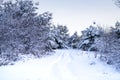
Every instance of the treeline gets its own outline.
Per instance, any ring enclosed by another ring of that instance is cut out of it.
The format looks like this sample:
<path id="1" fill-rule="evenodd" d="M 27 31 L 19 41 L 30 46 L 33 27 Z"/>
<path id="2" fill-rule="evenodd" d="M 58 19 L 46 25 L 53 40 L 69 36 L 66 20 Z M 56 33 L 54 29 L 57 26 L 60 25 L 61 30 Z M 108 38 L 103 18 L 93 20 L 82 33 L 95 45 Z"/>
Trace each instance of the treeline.
<path id="1" fill-rule="evenodd" d="M 86 51 L 94 51 L 100 54 L 101 55 L 101 59 L 104 59 L 105 60 L 107 64 L 112 64 L 116 65 L 119 70 L 120 64 L 120 22 L 116 22 L 115 26 L 110 28 L 111 29 L 106 30 L 101 27 L 96 25 L 90 26 L 80 33 L 82 33 L 82 35 L 77 34 L 77 32 L 70 36 L 69 33 L 69 29 L 68 31 L 67 26 L 59 25 L 57 25 L 57 26 L 52 23 L 51 24 L 52 14 L 48 12 L 47 12 L 40 14 L 36 13 L 37 7 L 32 1 L 25 0 L 21 1 L 17 0 L 19 1 L 15 1 L 14 3 L 10 1 L 3 3 L 0 7 L 0 65 L 4 65 L 9 63 L 10 61 L 14 61 L 18 60 L 19 55 L 22 54 L 32 54 L 35 56 L 40 57 L 40 56 L 52 51 L 56 49 L 80 49 Z"/>

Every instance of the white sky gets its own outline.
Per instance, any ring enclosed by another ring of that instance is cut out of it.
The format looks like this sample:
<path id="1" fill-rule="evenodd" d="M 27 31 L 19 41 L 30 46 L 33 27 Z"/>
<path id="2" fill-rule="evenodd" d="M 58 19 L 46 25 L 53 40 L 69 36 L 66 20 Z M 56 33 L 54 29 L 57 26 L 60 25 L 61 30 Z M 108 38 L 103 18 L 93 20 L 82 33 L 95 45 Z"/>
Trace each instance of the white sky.
<path id="1" fill-rule="evenodd" d="M 119 22 L 120 18 L 120 8 L 119 8 L 115 5 L 113 0 L 34 0 L 39 2 L 39 12 L 42 13 L 48 11 L 52 13 L 53 13 L 53 20 L 54 24 L 59 24 L 66 25 L 69 29 L 70 33 L 72 33 L 76 31 L 78 31 L 78 34 L 81 30 L 85 29 L 85 28 L 90 26 L 94 21 L 98 24 L 108 26 L 114 26 L 114 23 L 118 20 Z"/>

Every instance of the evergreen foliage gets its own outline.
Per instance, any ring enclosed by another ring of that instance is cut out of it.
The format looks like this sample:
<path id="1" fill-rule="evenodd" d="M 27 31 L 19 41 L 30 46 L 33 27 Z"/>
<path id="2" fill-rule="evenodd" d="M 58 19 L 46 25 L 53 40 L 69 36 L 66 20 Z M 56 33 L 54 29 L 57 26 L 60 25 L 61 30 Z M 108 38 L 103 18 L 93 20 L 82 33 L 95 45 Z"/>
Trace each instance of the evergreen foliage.
<path id="1" fill-rule="evenodd" d="M 106 32 L 105 30 L 103 33 L 101 36 L 102 37 L 97 38 L 95 41 L 95 47 L 99 50 L 97 51 L 101 54 L 100 59 L 103 59 L 103 57 L 106 58 L 106 63 L 110 65 L 116 65 L 114 66 L 118 69 L 116 70 L 120 70 L 120 52 L 119 54 L 120 50 L 120 40 L 119 33 L 120 27 L 119 29 L 120 25 L 119 27 L 119 22 L 116 22 L 115 27 L 113 27 L 110 29 L 111 30 Z"/>
<path id="2" fill-rule="evenodd" d="M 91 45 L 93 45 L 96 38 L 99 37 L 100 37 L 101 33 L 101 28 L 99 27 L 90 26 L 89 28 L 85 28 L 87 29 L 83 31 L 82 30 L 81 41 L 79 44 L 79 48 L 83 50 L 87 51 L 91 50 L 89 51 L 93 50 L 91 49 L 96 50 L 92 48 L 94 47 Z"/>
<path id="3" fill-rule="evenodd" d="M 53 29 L 51 31 L 52 36 L 51 37 L 53 41 L 52 40 L 51 44 L 54 44 L 57 45 L 52 48 L 59 49 L 67 49 L 68 47 L 68 40 L 69 36 L 67 27 L 66 26 L 58 25 L 56 26 L 58 27 L 53 27 Z"/>
<path id="4" fill-rule="evenodd" d="M 35 12 L 37 8 L 33 3 L 34 2 L 26 0 L 24 1 L 18 1 L 14 2 L 14 3 L 10 1 L 6 2 L 2 5 L 0 7 L 0 56 L 1 58 L 5 58 L 11 60 L 16 60 L 19 54 L 19 53 L 24 54 L 33 54 L 38 57 L 42 54 L 45 54 L 48 49 L 51 49 L 48 46 L 50 46 L 46 43 L 48 43 L 48 39 L 50 30 L 50 21 L 52 17 L 52 14 L 48 12 L 41 14 L 40 15 L 36 13 Z M 47 49 L 45 48 L 47 47 Z"/>
<path id="5" fill-rule="evenodd" d="M 71 37 L 70 35 L 70 38 L 68 40 L 68 46 L 73 49 L 78 49 L 78 45 L 80 41 L 80 37 L 76 31 Z"/>

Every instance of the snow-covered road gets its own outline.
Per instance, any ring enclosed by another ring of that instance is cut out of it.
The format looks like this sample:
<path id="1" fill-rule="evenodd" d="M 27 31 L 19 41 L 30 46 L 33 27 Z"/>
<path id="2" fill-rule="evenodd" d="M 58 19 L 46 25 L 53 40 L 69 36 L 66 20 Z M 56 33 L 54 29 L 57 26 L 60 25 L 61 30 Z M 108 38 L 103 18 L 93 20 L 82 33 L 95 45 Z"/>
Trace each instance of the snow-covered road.
<path id="1" fill-rule="evenodd" d="M 40 59 L 31 59 L 23 63 L 24 62 L 19 62 L 12 66 L 6 66 L 0 67 L 0 80 L 120 80 L 120 73 L 116 72 L 112 67 L 105 64 L 99 61 L 100 60 L 93 57 L 95 56 L 91 53 L 85 54 L 87 53 L 79 50 L 56 50 L 56 53 L 54 55 L 46 57 L 44 57 Z"/>

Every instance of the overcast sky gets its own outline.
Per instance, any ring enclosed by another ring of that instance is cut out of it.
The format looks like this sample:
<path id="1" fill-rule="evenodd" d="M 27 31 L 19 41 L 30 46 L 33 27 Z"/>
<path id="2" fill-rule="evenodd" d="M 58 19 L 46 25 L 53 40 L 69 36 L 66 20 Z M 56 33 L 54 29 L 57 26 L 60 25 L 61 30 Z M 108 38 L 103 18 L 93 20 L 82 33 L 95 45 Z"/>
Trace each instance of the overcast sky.
<path id="1" fill-rule="evenodd" d="M 34 0 L 39 2 L 39 11 L 40 13 L 48 11 L 52 13 L 53 13 L 53 21 L 55 24 L 59 24 L 66 25 L 69 29 L 71 34 L 72 33 L 75 31 L 78 31 L 79 32 L 84 29 L 90 25 L 95 21 L 97 24 L 110 26 L 114 25 L 114 23 L 118 20 L 120 20 L 120 8 L 119 8 L 115 5 L 113 0 Z"/>

